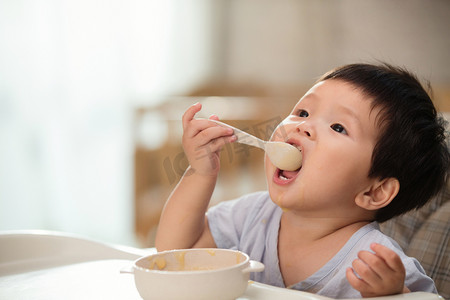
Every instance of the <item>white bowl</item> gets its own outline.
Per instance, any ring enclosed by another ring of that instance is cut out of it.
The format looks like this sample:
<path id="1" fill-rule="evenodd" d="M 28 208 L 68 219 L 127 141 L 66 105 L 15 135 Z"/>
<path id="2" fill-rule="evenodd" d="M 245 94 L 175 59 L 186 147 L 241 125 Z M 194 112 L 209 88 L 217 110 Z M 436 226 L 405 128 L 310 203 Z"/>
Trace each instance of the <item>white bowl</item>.
<path id="1" fill-rule="evenodd" d="M 260 272 L 264 270 L 264 264 L 250 260 L 247 254 L 239 251 L 224 249 L 209 249 L 202 248 L 198 249 L 172 250 L 143 257 L 135 261 L 131 269 L 120 271 L 124 273 L 134 273 L 136 288 L 143 299 L 193 299 L 197 300 L 204 299 L 222 299 L 226 300 L 235 299 L 243 294 L 247 288 L 250 272 Z"/>

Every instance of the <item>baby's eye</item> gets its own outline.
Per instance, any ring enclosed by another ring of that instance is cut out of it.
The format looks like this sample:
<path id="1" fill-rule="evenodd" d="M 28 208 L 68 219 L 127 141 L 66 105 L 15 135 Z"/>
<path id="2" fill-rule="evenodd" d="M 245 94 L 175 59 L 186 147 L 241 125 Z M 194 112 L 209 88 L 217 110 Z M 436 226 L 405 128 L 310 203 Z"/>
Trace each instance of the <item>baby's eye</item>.
<path id="1" fill-rule="evenodd" d="M 339 133 L 342 133 L 347 135 L 348 134 L 345 128 L 340 124 L 335 124 L 331 125 L 331 128 L 335 131 Z"/>
<path id="2" fill-rule="evenodd" d="M 308 117 L 309 115 L 309 113 L 305 110 L 302 109 L 298 111 L 298 116 L 304 118 Z"/>

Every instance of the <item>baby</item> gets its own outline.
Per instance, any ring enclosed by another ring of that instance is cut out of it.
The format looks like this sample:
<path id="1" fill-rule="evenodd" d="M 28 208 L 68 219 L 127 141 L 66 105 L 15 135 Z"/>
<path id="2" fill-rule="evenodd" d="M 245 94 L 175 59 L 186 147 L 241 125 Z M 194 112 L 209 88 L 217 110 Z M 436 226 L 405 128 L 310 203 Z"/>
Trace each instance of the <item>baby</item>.
<path id="1" fill-rule="evenodd" d="M 247 195 L 235 200 L 223 202 L 207 211 L 219 171 L 219 152 L 223 146 L 236 140 L 232 130 L 205 119 L 195 119 L 195 114 L 201 110 L 201 104 L 197 103 L 188 108 L 182 119 L 184 132 L 182 142 L 190 165 L 169 198 L 163 211 L 156 239 L 158 251 L 178 248 L 213 247 L 236 249 L 248 253 L 251 259 L 263 262 L 266 267 L 264 272 L 251 275 L 253 280 L 281 287 L 287 287 L 335 298 L 354 298 L 390 295 L 413 291 L 437 292 L 433 282 L 426 274 L 416 259 L 406 256 L 397 243 L 380 232 L 378 223 L 422 206 L 443 187 L 448 172 L 449 154 L 445 141 L 444 120 L 438 116 L 430 98 L 416 78 L 404 69 L 386 65 L 353 64 L 337 68 L 324 75 L 297 103 L 290 114 L 276 128 L 270 140 L 290 143 L 302 151 L 303 159 L 302 167 L 295 171 L 280 170 L 266 157 L 265 168 L 268 190 Z M 216 115 L 209 119 L 218 120 Z"/>

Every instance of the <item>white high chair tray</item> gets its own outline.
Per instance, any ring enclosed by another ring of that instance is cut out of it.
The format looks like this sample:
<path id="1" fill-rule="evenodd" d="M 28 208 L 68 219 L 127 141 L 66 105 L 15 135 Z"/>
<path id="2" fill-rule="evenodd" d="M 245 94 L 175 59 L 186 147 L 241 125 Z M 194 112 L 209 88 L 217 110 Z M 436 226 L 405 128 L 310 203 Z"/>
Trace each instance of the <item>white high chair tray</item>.
<path id="1" fill-rule="evenodd" d="M 156 252 L 155 248 L 149 249 L 139 249 L 105 244 L 71 235 L 51 232 L 34 231 L 24 232 L 6 232 L 0 233 L 0 299 L 12 300 L 17 299 L 131 299 L 141 299 L 134 283 L 134 277 L 118 272 L 123 268 L 130 265 L 136 258 Z M 326 300 L 330 298 L 303 292 L 280 288 L 254 282 L 250 282 L 246 292 L 239 300 L 267 299 L 304 300 Z M 435 300 L 443 298 L 429 293 L 412 293 L 400 295 L 370 299 L 395 300 L 399 299 L 412 300 Z"/>

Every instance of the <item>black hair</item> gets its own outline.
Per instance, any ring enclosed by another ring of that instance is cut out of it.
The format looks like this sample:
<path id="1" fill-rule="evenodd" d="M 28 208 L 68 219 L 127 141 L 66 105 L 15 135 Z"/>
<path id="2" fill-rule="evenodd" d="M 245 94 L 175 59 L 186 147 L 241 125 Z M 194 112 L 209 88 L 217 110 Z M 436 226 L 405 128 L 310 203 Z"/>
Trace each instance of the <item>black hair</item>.
<path id="1" fill-rule="evenodd" d="M 399 192 L 389 205 L 378 210 L 375 216 L 376 221 L 383 222 L 411 210 L 420 208 L 439 192 L 446 182 L 449 170 L 450 155 L 446 141 L 445 121 L 437 112 L 430 97 L 415 75 L 405 69 L 387 64 L 376 65 L 366 64 L 350 64 L 335 69 L 322 76 L 318 81 L 331 80 L 341 80 L 354 86 L 372 101 L 372 109 L 376 107 L 381 108 L 376 120 L 381 130 L 372 155 L 372 162 L 368 177 L 384 179 L 392 177 L 397 178 L 400 183 L 400 188 Z"/>

